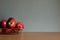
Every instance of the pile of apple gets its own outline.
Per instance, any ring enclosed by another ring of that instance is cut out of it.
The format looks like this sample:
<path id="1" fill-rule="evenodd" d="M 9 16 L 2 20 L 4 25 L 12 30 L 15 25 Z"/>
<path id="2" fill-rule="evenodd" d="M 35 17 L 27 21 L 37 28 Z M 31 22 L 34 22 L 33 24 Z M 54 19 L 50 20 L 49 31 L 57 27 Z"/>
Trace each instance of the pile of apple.
<path id="1" fill-rule="evenodd" d="M 3 33 L 7 33 L 16 32 L 16 33 L 25 28 L 24 27 L 24 26 L 22 22 L 16 22 L 14 17 L 11 17 L 7 20 L 5 20 L 5 19 L 1 21 L 0 22 L 0 33 L 5 32 Z"/>

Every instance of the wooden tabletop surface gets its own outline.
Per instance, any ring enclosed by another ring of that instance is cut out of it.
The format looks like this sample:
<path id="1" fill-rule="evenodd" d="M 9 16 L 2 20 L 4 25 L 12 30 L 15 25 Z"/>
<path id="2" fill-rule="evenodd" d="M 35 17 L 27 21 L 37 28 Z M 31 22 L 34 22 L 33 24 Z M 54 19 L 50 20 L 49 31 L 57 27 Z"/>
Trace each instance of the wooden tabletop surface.
<path id="1" fill-rule="evenodd" d="M 60 40 L 60 32 L 21 32 L 23 33 L 15 34 L 7 34 L 9 35 L 5 34 L 0 34 L 0 40 Z"/>

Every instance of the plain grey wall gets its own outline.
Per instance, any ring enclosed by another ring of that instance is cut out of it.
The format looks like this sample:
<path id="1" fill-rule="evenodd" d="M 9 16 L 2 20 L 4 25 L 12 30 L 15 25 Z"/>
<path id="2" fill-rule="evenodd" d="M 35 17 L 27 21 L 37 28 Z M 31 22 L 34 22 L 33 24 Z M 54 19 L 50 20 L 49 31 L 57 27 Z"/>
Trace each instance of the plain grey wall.
<path id="1" fill-rule="evenodd" d="M 20 21 L 24 23 L 25 27 L 23 31 L 24 32 L 60 32 L 60 0 L 0 0 L 0 20 L 5 19 L 7 19 L 12 16 L 15 17 L 16 21 Z"/>

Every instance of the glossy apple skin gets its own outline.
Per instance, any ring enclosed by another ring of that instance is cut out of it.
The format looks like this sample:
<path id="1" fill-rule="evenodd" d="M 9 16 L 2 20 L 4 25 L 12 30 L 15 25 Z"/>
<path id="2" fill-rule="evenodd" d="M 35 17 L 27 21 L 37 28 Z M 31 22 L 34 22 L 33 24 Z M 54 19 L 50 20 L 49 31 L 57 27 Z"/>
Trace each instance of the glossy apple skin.
<path id="1" fill-rule="evenodd" d="M 2 20 L 1 23 L 1 28 L 6 28 L 6 26 L 7 20 Z"/>
<path id="2" fill-rule="evenodd" d="M 8 19 L 7 23 L 7 27 L 12 28 L 14 28 L 16 26 L 16 22 L 14 18 L 12 17 Z"/>
<path id="3" fill-rule="evenodd" d="M 19 22 L 16 24 L 16 28 L 21 29 L 21 30 L 25 28 L 24 27 L 23 23 Z"/>

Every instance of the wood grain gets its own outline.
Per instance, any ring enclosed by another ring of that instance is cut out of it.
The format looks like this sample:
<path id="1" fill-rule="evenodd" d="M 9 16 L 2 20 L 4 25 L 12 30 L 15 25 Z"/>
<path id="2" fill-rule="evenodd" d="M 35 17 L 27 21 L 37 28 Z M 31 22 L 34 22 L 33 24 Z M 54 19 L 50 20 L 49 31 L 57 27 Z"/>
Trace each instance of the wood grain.
<path id="1" fill-rule="evenodd" d="M 21 32 L 23 33 L 15 34 L 8 34 L 10 35 L 4 34 L 0 34 L 0 40 L 60 40 L 60 32 Z"/>

